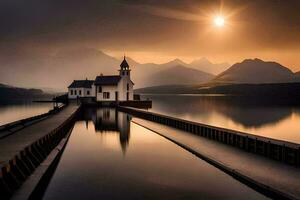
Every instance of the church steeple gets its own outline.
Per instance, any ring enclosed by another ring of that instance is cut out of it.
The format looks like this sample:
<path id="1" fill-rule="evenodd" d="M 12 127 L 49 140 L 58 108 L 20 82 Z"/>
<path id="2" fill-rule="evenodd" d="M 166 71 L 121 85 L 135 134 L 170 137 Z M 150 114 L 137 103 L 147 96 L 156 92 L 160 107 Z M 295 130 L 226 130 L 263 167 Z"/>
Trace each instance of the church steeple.
<path id="1" fill-rule="evenodd" d="M 125 55 L 124 54 L 124 58 L 121 64 L 120 65 L 120 71 L 119 69 L 120 73 L 120 76 L 130 76 L 130 71 L 131 71 L 128 63 L 127 63 Z"/>
<path id="2" fill-rule="evenodd" d="M 126 60 L 126 58 L 124 54 L 124 58 L 121 64 L 120 63 L 121 70 L 129 70 L 129 66 Z"/>

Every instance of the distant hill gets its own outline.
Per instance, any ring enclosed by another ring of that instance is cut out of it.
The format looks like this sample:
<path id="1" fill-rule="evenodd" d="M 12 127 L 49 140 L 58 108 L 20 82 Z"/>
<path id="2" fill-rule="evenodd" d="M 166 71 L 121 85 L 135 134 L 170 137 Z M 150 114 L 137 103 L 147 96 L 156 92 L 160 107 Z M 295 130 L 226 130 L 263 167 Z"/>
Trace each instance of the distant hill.
<path id="1" fill-rule="evenodd" d="M 185 67 L 186 66 L 179 65 L 175 65 L 177 66 L 170 67 L 166 69 L 161 70 L 148 76 L 145 80 L 145 84 L 148 85 L 152 86 L 161 85 L 169 85 L 180 84 L 184 85 L 185 84 L 193 84 L 197 83 L 198 84 L 203 83 L 209 81 L 213 79 L 214 75 L 210 74 L 194 69 Z"/>
<path id="2" fill-rule="evenodd" d="M 12 49 L 8 55 L 0 55 L 1 64 L 0 73 L 0 80 L 13 85 L 20 86 L 44 88 L 51 92 L 66 91 L 66 87 L 75 79 L 84 79 L 86 78 L 93 79 L 100 74 L 109 75 L 118 73 L 119 65 L 121 60 L 108 55 L 101 51 L 96 49 L 82 47 L 70 48 L 66 47 L 58 50 L 49 55 L 42 52 L 35 54 L 20 51 L 14 52 Z M 161 64 L 149 63 L 140 63 L 128 57 L 125 57 L 132 68 L 132 80 L 135 82 L 135 88 L 151 86 L 145 84 L 153 82 L 151 79 L 160 79 L 153 77 L 160 71 L 180 65 L 187 68 L 185 69 L 192 68 L 202 72 L 203 62 L 199 64 L 195 62 L 191 65 L 180 60 L 176 59 L 166 63 Z M 179 80 L 183 80 L 183 83 L 187 82 L 184 77 Z M 165 84 L 171 84 L 174 82 L 172 81 Z M 197 84 L 197 82 L 193 82 L 193 84 Z"/>
<path id="3" fill-rule="evenodd" d="M 152 63 L 148 63 L 142 64 L 137 62 L 130 58 L 126 58 L 132 69 L 132 78 L 135 83 L 136 88 L 153 86 L 160 85 L 184 84 L 198 84 L 212 80 L 214 77 L 214 75 L 201 71 L 196 69 L 190 68 L 188 64 L 178 59 L 173 60 L 166 63 L 158 64 Z"/>
<path id="4" fill-rule="evenodd" d="M 228 95 L 251 96 L 259 96 L 263 98 L 267 98 L 276 96 L 287 97 L 288 100 L 291 97 L 300 97 L 300 83 L 277 83 L 275 84 L 236 84 L 220 85 L 208 87 L 201 85 L 181 85 L 159 86 L 136 89 L 135 92 L 141 94 L 207 94 L 216 94 Z"/>
<path id="5" fill-rule="evenodd" d="M 196 69 L 212 74 L 217 75 L 229 68 L 231 66 L 227 63 L 217 63 L 215 64 L 211 62 L 207 59 L 206 58 L 203 58 L 192 61 L 188 66 Z"/>
<path id="6" fill-rule="evenodd" d="M 216 77 L 212 82 L 219 83 L 236 83 L 234 84 L 243 83 L 257 84 L 264 83 L 278 83 L 293 82 L 294 76 L 293 72 L 289 69 L 275 62 L 266 62 L 259 59 L 247 59 L 242 62 L 235 64 L 225 71 Z"/>
<path id="7" fill-rule="evenodd" d="M 0 83 L 0 88 L 10 88 L 11 86 L 3 84 Z"/>
<path id="8" fill-rule="evenodd" d="M 300 70 L 298 73 L 297 71 L 294 75 L 296 81 L 299 82 L 300 82 Z"/>
<path id="9" fill-rule="evenodd" d="M 198 88 L 194 85 L 161 85 L 159 86 L 154 86 L 142 88 L 136 89 L 135 88 L 134 93 L 141 94 L 198 94 L 199 92 Z"/>
<path id="10" fill-rule="evenodd" d="M 78 47 L 80 48 L 63 48 L 49 55 L 42 52 L 36 56 L 28 52 L 10 52 L 9 55 L 0 55 L 1 64 L 0 71 L 0 80 L 9 84 L 24 87 L 42 88 L 46 92 L 59 92 L 66 91 L 69 84 L 75 79 L 93 79 L 100 74 L 109 75 L 118 73 L 119 65 L 121 60 L 108 55 L 98 49 Z M 230 67 L 227 63 L 214 64 L 205 58 L 198 59 L 190 63 L 186 63 L 179 59 L 160 64 L 152 63 L 140 63 L 128 57 L 126 57 L 132 69 L 132 79 L 135 84 L 135 88 L 140 88 L 161 85 L 184 85 L 188 84 L 195 85 L 207 82 L 221 84 L 236 83 L 234 84 L 249 83 L 253 84 L 267 83 L 300 82 L 299 73 L 294 74 L 287 68 L 275 62 L 267 62 L 257 59 L 252 60 L 248 59 L 240 63 L 237 63 Z M 227 69 L 216 77 L 212 75 Z"/>
<path id="11" fill-rule="evenodd" d="M 52 88 L 61 91 L 63 88 L 66 92 L 66 87 L 75 79 L 94 78 L 101 73 L 108 74 L 115 73 L 118 68 L 120 61 L 103 53 L 95 49 L 85 48 L 73 48 L 71 49 L 61 49 L 50 55 L 41 53 L 40 55 L 32 55 L 26 52 L 19 52 L 5 56 L 1 55 L 0 80 L 3 82 L 20 87 L 26 86 L 24 87 Z"/>
<path id="12" fill-rule="evenodd" d="M 51 98 L 51 95 L 44 93 L 42 90 L 38 89 L 28 89 L 15 87 L 3 84 L 0 84 L 0 101 L 7 100 L 29 99 L 42 98 Z"/>
<path id="13" fill-rule="evenodd" d="M 175 59 L 173 60 L 172 60 L 166 63 L 160 64 L 159 63 L 160 68 L 167 68 L 177 66 L 183 66 L 188 67 L 189 65 L 181 60 L 179 59 Z"/>

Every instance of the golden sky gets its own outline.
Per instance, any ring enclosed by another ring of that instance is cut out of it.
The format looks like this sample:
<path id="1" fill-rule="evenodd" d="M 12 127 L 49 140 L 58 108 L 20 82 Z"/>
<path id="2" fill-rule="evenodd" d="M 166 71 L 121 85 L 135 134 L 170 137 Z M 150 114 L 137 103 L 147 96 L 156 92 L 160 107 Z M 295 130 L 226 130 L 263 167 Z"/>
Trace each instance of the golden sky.
<path id="1" fill-rule="evenodd" d="M 175 58 L 179 58 L 188 62 L 198 58 L 205 57 L 214 62 L 228 62 L 233 64 L 247 58 L 260 58 L 265 60 L 278 62 L 294 71 L 300 71 L 300 1 L 296 0 L 162 0 L 158 1 L 148 0 L 71 0 L 46 0 L 42 1 L 28 0 L 24 1 L 10 0 L 1 0 L 0 5 L 0 22 L 2 27 L 0 31 L 0 62 L 13 55 L 23 57 L 30 55 L 52 54 L 62 48 L 84 46 L 98 49 L 120 58 L 124 53 L 140 62 L 154 62 L 161 63 Z M 214 23 L 214 17 L 219 15 L 224 17 L 225 23 L 223 27 L 216 27 Z"/>

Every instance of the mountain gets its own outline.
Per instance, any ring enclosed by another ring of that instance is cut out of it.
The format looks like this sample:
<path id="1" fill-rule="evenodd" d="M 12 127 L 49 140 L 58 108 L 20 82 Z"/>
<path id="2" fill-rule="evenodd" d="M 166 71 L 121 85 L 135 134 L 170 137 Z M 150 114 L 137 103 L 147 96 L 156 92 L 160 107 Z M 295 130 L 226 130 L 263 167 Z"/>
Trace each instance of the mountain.
<path id="1" fill-rule="evenodd" d="M 145 79 L 145 85 L 151 86 L 164 85 L 171 85 L 178 84 L 182 85 L 189 84 L 198 84 L 206 82 L 212 80 L 214 77 L 214 75 L 194 69 L 186 67 L 182 65 L 177 65 L 175 66 L 166 68 L 157 72 L 152 74 Z"/>
<path id="2" fill-rule="evenodd" d="M 202 94 L 209 95 L 207 94 L 216 95 L 226 95 L 234 97 L 237 96 L 251 96 L 255 97 L 258 96 L 262 98 L 277 97 L 285 97 L 281 100 L 290 100 L 294 101 L 298 104 L 300 96 L 299 89 L 300 91 L 300 83 L 274 83 L 270 84 L 234 84 L 220 85 L 209 87 L 201 85 L 165 85 L 149 87 L 137 89 L 136 88 L 135 92 L 141 94 Z M 297 97 L 297 99 L 291 98 L 289 97 Z"/>
<path id="3" fill-rule="evenodd" d="M 300 82 L 300 71 L 298 73 L 297 71 L 294 75 L 295 79 L 295 81 Z"/>
<path id="4" fill-rule="evenodd" d="M 189 67 L 197 69 L 208 73 L 216 75 L 219 74 L 229 68 L 231 66 L 227 63 L 218 63 L 214 64 L 207 59 L 206 58 L 203 58 L 192 61 L 188 66 L 190 66 Z"/>
<path id="5" fill-rule="evenodd" d="M 225 71 L 216 77 L 212 82 L 217 83 L 248 83 L 252 84 L 267 83 L 277 83 L 292 82 L 294 77 L 293 72 L 289 69 L 275 62 L 266 62 L 259 59 L 247 59 L 242 62 L 235 64 Z"/>
<path id="6" fill-rule="evenodd" d="M 66 47 L 52 53 L 38 52 L 26 52 L 9 50 L 7 55 L 0 55 L 0 62 L 1 66 L 0 71 L 0 80 L 9 84 L 24 87 L 42 88 L 52 92 L 57 92 L 66 91 L 68 85 L 75 79 L 93 79 L 98 75 L 102 74 L 107 75 L 117 74 L 121 60 L 108 55 L 101 51 L 96 49 L 83 47 L 69 48 Z M 177 84 L 182 84 L 191 83 L 196 84 L 199 82 L 192 82 L 189 78 L 191 71 L 189 68 L 188 64 L 178 59 L 173 60 L 169 62 L 161 64 L 149 63 L 141 64 L 130 58 L 126 56 L 126 58 L 132 69 L 132 79 L 135 84 L 135 88 L 141 87 L 152 86 L 147 84 L 154 83 L 154 84 L 162 82 L 166 84 L 173 84 L 174 82 L 173 76 L 177 77 L 173 70 L 165 71 L 163 70 L 177 66 L 182 66 L 180 73 L 187 74 L 179 78 Z M 200 80 L 200 83 L 208 78 L 203 78 L 202 76 L 207 77 L 207 74 L 198 71 L 192 71 L 202 77 L 196 77 L 191 80 Z M 158 75 L 161 70 L 164 75 Z M 160 80 L 162 76 L 166 80 Z M 187 72 L 182 71 L 187 70 Z"/>
<path id="7" fill-rule="evenodd" d="M 162 68 L 166 68 L 175 66 L 179 65 L 184 66 L 188 68 L 191 68 L 196 69 L 203 72 L 216 75 L 224 71 L 230 67 L 231 66 L 227 63 L 217 63 L 215 64 L 211 62 L 207 59 L 203 57 L 204 58 L 197 59 L 191 62 L 192 63 L 187 63 L 179 59 L 175 59 L 166 63 L 158 65 Z"/>
<path id="8" fill-rule="evenodd" d="M 24 52 L 18 49 L 10 49 L 4 54 L 0 55 L 0 80 L 11 85 L 32 88 L 42 88 L 50 92 L 66 91 L 68 85 L 75 79 L 93 79 L 100 74 L 109 75 L 118 73 L 119 65 L 121 60 L 108 55 L 101 51 L 93 48 L 78 47 L 74 48 L 65 47 L 54 52 L 42 52 L 38 51 L 32 52 Z M 179 59 L 176 59 L 162 64 L 150 63 L 140 63 L 126 56 L 126 58 L 132 69 L 132 79 L 135 84 L 135 88 L 147 87 L 162 84 L 170 85 L 174 84 L 178 85 L 183 84 L 198 84 L 215 79 L 209 83 L 265 83 L 300 82 L 300 72 L 294 74 L 287 68 L 275 62 L 267 62 L 257 59 L 252 60 L 248 59 L 234 65 L 228 69 L 228 64 L 224 63 L 214 64 L 205 58 L 198 59 L 190 63 L 186 63 Z M 211 75 L 217 73 L 223 69 L 227 69 L 215 78 Z"/>
<path id="9" fill-rule="evenodd" d="M 2 84 L 0 84 L 0 101 L 9 100 L 26 99 L 45 98 L 51 98 L 51 96 L 50 95 L 43 92 L 42 90 L 38 89 L 32 89 L 20 88 Z"/>
<path id="10" fill-rule="evenodd" d="M 189 68 L 187 63 L 184 62 L 179 59 L 176 59 L 162 64 L 148 63 L 142 64 L 137 62 L 130 58 L 126 58 L 127 62 L 128 62 L 132 69 L 132 78 L 135 83 L 135 88 L 147 87 L 151 86 L 160 85 L 185 84 L 199 84 L 213 79 L 214 75 L 195 69 Z"/>
<path id="11" fill-rule="evenodd" d="M 169 62 L 158 65 L 162 68 L 167 68 L 177 66 L 183 66 L 188 67 L 189 65 L 181 60 L 179 59 L 175 59 L 170 61 Z"/>
<path id="12" fill-rule="evenodd" d="M 95 78 L 95 76 L 101 74 L 99 73 L 108 74 L 115 73 L 118 68 L 120 61 L 103 53 L 95 49 L 87 48 L 75 48 L 67 49 L 61 49 L 56 52 L 52 53 L 33 52 L 32 55 L 26 52 L 12 52 L 8 55 L 0 55 L 0 61 L 1 65 L 0 70 L 0 80 L 3 82 L 20 87 L 49 88 L 57 89 L 58 91 L 65 90 L 68 85 L 75 79 Z"/>
<path id="13" fill-rule="evenodd" d="M 10 88 L 11 86 L 3 84 L 0 83 L 0 88 Z"/>

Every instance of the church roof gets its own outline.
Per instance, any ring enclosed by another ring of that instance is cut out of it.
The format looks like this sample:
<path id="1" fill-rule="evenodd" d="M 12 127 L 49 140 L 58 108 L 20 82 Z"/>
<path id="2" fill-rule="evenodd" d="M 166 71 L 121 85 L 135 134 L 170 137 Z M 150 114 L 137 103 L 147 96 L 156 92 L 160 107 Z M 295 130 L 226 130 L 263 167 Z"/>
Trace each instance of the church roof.
<path id="1" fill-rule="evenodd" d="M 120 76 L 97 76 L 95 81 L 95 85 L 117 85 L 121 78 Z"/>
<path id="2" fill-rule="evenodd" d="M 94 82 L 93 80 L 74 80 L 70 86 L 67 88 L 92 88 L 92 86 Z"/>
<path id="3" fill-rule="evenodd" d="M 129 68 L 129 65 L 126 60 L 125 55 L 124 58 L 121 64 L 120 65 L 121 68 Z"/>

